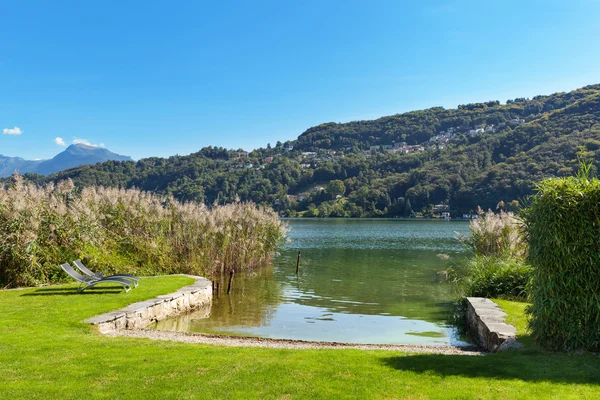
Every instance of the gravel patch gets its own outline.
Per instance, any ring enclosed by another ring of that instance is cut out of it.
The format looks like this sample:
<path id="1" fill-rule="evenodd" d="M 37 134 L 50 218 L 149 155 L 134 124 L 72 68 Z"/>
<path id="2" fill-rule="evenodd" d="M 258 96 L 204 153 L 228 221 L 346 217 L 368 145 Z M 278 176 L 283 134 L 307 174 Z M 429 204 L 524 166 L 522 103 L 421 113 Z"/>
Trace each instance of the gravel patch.
<path id="1" fill-rule="evenodd" d="M 285 349 L 350 349 L 400 351 L 410 353 L 420 353 L 454 355 L 485 355 L 480 350 L 474 347 L 435 346 L 419 345 L 396 345 L 374 344 L 360 344 L 329 342 L 320 342 L 263 338 L 251 337 L 243 337 L 184 332 L 154 330 L 150 329 L 118 330 L 105 335 L 110 336 L 116 336 L 180 342 L 187 343 L 239 347 L 255 347 Z"/>

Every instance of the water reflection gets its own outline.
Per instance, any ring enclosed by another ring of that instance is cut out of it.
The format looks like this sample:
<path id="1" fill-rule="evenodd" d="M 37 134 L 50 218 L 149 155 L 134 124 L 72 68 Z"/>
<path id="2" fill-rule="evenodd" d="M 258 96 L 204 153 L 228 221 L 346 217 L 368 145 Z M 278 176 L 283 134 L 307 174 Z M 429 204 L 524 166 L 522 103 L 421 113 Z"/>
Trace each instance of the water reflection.
<path id="1" fill-rule="evenodd" d="M 273 267 L 247 274 L 239 274 L 234 277 L 231 295 L 226 295 L 227 280 L 220 282 L 221 294 L 216 297 L 208 315 L 206 309 L 169 321 L 161 322 L 157 328 L 293 339 L 376 343 L 462 344 L 455 328 L 447 322 L 453 297 L 452 287 L 439 279 L 438 273 L 444 266 L 437 253 L 456 253 L 460 251 L 455 232 L 467 233 L 468 225 L 460 222 L 398 221 L 299 220 L 290 222 L 292 242 L 278 256 Z M 299 277 L 294 274 L 298 248 L 303 250 Z"/>

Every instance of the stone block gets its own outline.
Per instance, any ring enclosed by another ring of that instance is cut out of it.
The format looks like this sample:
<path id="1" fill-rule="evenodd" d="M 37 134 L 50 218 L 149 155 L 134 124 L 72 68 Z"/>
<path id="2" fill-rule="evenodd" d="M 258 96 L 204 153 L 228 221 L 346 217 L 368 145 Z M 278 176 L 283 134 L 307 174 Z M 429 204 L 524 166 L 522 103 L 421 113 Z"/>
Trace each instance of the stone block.
<path id="1" fill-rule="evenodd" d="M 467 310 L 467 323 L 470 330 L 478 344 L 487 351 L 497 351 L 505 341 L 511 339 L 511 343 L 516 341 L 516 330 L 514 326 L 505 323 L 506 313 L 502 311 L 496 303 L 486 298 L 468 297 L 467 300 L 468 305 Z"/>

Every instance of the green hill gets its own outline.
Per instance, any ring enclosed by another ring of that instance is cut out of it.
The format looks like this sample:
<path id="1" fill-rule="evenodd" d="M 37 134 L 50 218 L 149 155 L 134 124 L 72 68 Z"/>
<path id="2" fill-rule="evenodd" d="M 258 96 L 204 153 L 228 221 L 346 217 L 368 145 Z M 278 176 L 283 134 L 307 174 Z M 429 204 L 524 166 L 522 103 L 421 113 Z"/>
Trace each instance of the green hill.
<path id="1" fill-rule="evenodd" d="M 173 195 L 179 199 L 221 203 L 235 201 L 236 197 L 276 207 L 285 215 L 294 215 L 298 212 L 322 216 L 401 216 L 412 211 L 430 213 L 434 204 L 448 204 L 453 214 L 471 213 L 478 207 L 495 209 L 500 201 L 513 206 L 532 192 L 533 183 L 545 177 L 574 174 L 578 155 L 598 163 L 600 159 L 600 85 L 592 85 L 571 92 L 510 100 L 503 104 L 498 101 L 461 105 L 454 110 L 438 107 L 380 118 L 376 120 L 321 124 L 302 133 L 297 140 L 249 152 L 207 147 L 191 155 L 120 162 L 114 161 L 71 169 L 47 177 L 29 176 L 32 181 L 55 181 L 71 177 L 78 186 L 95 185 L 133 187 Z M 342 180 L 346 189 L 339 199 L 324 190 L 332 180 Z"/>

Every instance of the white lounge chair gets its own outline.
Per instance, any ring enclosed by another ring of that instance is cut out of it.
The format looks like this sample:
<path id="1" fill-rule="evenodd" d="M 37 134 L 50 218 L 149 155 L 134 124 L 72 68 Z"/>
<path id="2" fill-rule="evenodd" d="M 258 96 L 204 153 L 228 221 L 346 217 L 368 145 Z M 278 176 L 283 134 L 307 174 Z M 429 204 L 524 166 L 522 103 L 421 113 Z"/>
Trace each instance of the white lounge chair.
<path id="1" fill-rule="evenodd" d="M 69 263 L 61 264 L 62 269 L 71 277 L 81 283 L 76 293 L 80 293 L 86 289 L 92 287 L 100 283 L 117 283 L 122 285 L 127 293 L 131 288 L 131 282 L 121 278 L 111 277 L 100 279 L 87 277 L 82 275 L 75 271 L 73 267 Z"/>
<path id="2" fill-rule="evenodd" d="M 133 275 L 123 274 L 116 274 L 108 276 L 105 276 L 101 273 L 96 273 L 87 268 L 80 260 L 76 260 L 73 264 L 85 275 L 91 278 L 97 279 L 114 278 L 119 278 L 124 279 L 133 283 L 134 287 L 137 287 L 140 280 L 141 279 Z"/>

